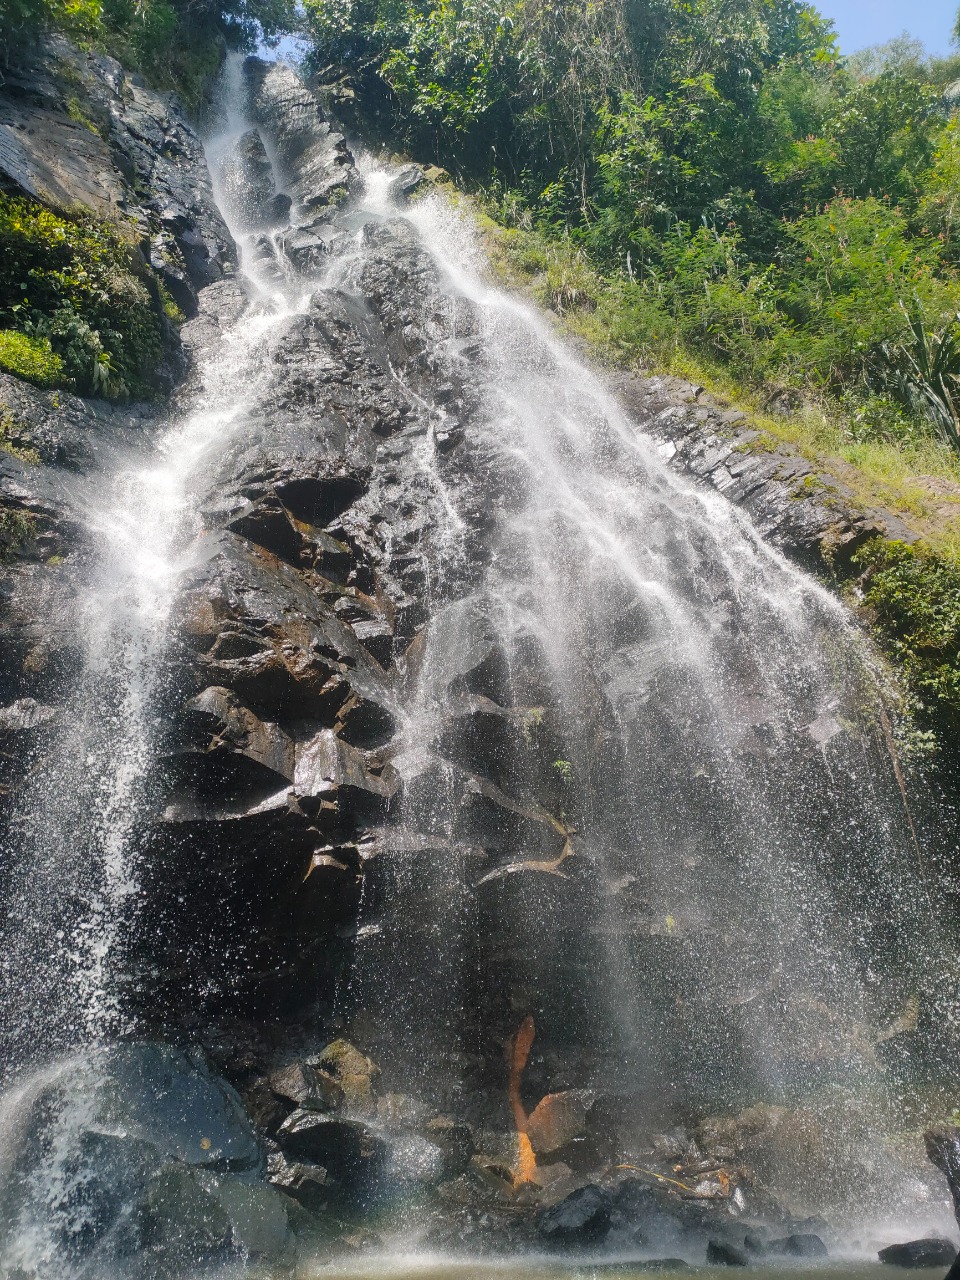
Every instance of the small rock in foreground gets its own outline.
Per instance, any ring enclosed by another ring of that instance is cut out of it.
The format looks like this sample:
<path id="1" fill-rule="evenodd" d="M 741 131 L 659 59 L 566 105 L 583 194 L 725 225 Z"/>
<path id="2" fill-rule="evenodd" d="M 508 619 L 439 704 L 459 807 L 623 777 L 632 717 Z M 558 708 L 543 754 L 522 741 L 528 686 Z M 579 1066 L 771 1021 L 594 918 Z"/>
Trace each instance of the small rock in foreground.
<path id="1" fill-rule="evenodd" d="M 727 1266 L 747 1266 L 749 1261 L 747 1254 L 742 1250 L 727 1242 L 711 1240 L 707 1244 L 706 1256 L 707 1264 Z"/>
<path id="2" fill-rule="evenodd" d="M 811 1258 L 823 1258 L 828 1256 L 828 1250 L 822 1239 L 818 1235 L 811 1233 L 794 1233 L 787 1237 L 772 1241 L 768 1247 L 767 1252 L 774 1254 Z"/>
<path id="3" fill-rule="evenodd" d="M 610 1230 L 612 1203 L 608 1194 L 596 1185 L 589 1184 L 578 1189 L 542 1214 L 538 1224 L 539 1233 L 547 1242 L 560 1245 L 581 1244 L 594 1244 L 603 1240 Z"/>
<path id="4" fill-rule="evenodd" d="M 882 1263 L 912 1269 L 928 1267 L 950 1267 L 956 1259 L 958 1252 L 957 1248 L 951 1241 L 941 1238 L 924 1238 L 890 1246 L 879 1251 L 878 1257 Z"/>

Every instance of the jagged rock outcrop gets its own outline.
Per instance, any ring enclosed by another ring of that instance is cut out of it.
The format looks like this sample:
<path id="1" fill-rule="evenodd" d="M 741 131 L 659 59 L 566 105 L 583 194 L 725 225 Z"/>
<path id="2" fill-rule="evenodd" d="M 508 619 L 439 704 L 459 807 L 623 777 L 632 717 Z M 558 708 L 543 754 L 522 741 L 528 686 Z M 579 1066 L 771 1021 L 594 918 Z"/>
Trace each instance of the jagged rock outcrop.
<path id="1" fill-rule="evenodd" d="M 235 247 L 214 201 L 201 142 L 172 94 L 152 91 L 111 57 L 83 52 L 62 37 L 52 36 L 15 68 L 7 68 L 0 94 L 0 180 L 6 190 L 38 199 L 65 211 L 85 206 L 101 216 L 126 218 L 140 234 L 144 256 L 160 275 L 178 305 L 190 315 L 196 310 L 197 290 L 217 280 L 235 265 Z"/>
<path id="2" fill-rule="evenodd" d="M 891 511 L 863 505 L 840 479 L 830 475 L 785 443 L 779 443 L 753 426 L 742 411 L 724 408 L 703 388 L 674 377 L 634 375 L 615 379 L 615 385 L 627 408 L 643 423 L 643 430 L 661 442 L 661 456 L 677 471 L 697 478 L 746 511 L 760 534 L 810 571 L 830 574 L 848 568 L 851 556 L 868 541 L 879 536 L 908 543 L 916 542 L 919 536 Z"/>

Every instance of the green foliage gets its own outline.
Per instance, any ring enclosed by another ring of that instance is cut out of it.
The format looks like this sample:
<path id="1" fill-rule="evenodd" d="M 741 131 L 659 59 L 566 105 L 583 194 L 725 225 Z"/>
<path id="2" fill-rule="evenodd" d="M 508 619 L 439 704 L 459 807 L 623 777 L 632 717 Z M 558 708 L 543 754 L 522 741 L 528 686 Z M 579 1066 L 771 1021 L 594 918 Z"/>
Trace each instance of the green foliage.
<path id="1" fill-rule="evenodd" d="M 145 266 L 137 263 L 134 249 L 117 228 L 86 213 L 67 218 L 29 200 L 0 196 L 0 323 L 28 337 L 33 352 L 51 351 L 61 365 L 61 379 L 83 392 L 115 397 L 150 392 L 152 373 L 164 350 L 159 310 L 148 287 L 152 282 Z M 55 378 L 49 359 L 45 367 L 47 384 Z"/>
<path id="2" fill-rule="evenodd" d="M 11 330 L 1 330 L 0 335 L 0 369 L 15 375 L 40 387 L 53 387 L 63 381 L 63 362 L 53 351 L 48 339 L 31 337 L 24 333 Z"/>
<path id="3" fill-rule="evenodd" d="M 960 313 L 955 314 L 937 331 L 929 331 L 919 299 L 911 309 L 900 304 L 908 322 L 908 331 L 896 346 L 885 344 L 883 350 L 888 363 L 890 384 L 897 398 L 909 408 L 918 408 L 936 423 L 948 443 L 960 453 Z"/>
<path id="4" fill-rule="evenodd" d="M 218 71 L 225 43 L 252 50 L 260 42 L 275 43 L 285 34 L 303 25 L 296 0 L 141 0 L 0 0 L 0 36 L 4 42 L 1 57 L 9 59 L 47 30 L 59 30 L 84 43 L 97 45 L 120 59 L 128 68 L 141 71 L 157 86 L 177 89 L 191 107 L 198 107 L 205 88 Z M 97 129 L 97 122 L 89 117 L 83 104 L 75 100 L 71 105 L 71 116 L 89 127 Z"/>
<path id="5" fill-rule="evenodd" d="M 11 506 L 2 506 L 0 510 L 0 563 L 8 563 L 19 553 L 29 548 L 34 542 L 36 535 L 36 519 L 30 512 Z"/>
<path id="6" fill-rule="evenodd" d="M 353 83 L 359 129 L 446 166 L 484 195 L 499 220 L 557 243 L 557 255 L 537 269 L 537 291 L 560 312 L 582 297 L 619 352 L 647 359 L 689 357 L 727 368 L 742 384 L 835 398 L 861 439 L 949 433 L 943 379 L 960 305 L 960 127 L 943 89 L 960 76 L 960 59 L 928 61 L 917 43 L 903 38 L 842 61 L 829 22 L 802 0 L 565 0 L 547 6 L 528 0 L 306 0 L 307 22 L 314 36 L 313 66 L 322 81 Z M 551 277 L 571 278 L 578 273 L 603 277 L 588 288 L 557 288 Z"/>
<path id="7" fill-rule="evenodd" d="M 102 18 L 100 42 L 126 66 L 142 71 L 156 86 L 176 88 L 191 106 L 199 104 L 204 88 L 216 75 L 222 57 L 222 36 L 217 9 L 201 5 L 177 4 L 167 0 L 102 0 Z"/>
<path id="8" fill-rule="evenodd" d="M 101 12 L 100 0 L 0 0 L 0 33 L 7 47 L 24 42 L 35 37 L 38 32 L 51 28 L 61 30 L 80 38 L 87 38 L 95 34 L 99 27 Z"/>
<path id="9" fill-rule="evenodd" d="M 946 718 L 960 717 L 960 567 L 926 547 L 876 539 L 854 557 L 864 572 L 862 596 L 888 649 L 927 713 Z"/>

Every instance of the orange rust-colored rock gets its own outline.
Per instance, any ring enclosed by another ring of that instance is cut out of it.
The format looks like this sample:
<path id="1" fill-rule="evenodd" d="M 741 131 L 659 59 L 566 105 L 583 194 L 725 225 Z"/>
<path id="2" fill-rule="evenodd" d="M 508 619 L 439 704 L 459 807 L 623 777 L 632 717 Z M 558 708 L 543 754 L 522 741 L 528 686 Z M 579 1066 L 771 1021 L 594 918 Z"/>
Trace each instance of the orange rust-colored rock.
<path id="1" fill-rule="evenodd" d="M 585 1131 L 587 1106 L 582 1096 L 572 1092 L 561 1092 L 546 1095 L 528 1117 L 527 1130 L 534 1152 L 539 1155 L 548 1154 L 562 1147 Z"/>
<path id="2" fill-rule="evenodd" d="M 535 1035 L 535 1022 L 529 1014 L 521 1024 L 514 1038 L 507 1046 L 508 1063 L 510 1070 L 508 1092 L 518 1136 L 518 1157 L 515 1181 L 517 1185 L 531 1182 L 536 1169 L 536 1159 L 527 1131 L 527 1115 L 523 1106 L 520 1091 L 523 1072 L 526 1066 Z"/>

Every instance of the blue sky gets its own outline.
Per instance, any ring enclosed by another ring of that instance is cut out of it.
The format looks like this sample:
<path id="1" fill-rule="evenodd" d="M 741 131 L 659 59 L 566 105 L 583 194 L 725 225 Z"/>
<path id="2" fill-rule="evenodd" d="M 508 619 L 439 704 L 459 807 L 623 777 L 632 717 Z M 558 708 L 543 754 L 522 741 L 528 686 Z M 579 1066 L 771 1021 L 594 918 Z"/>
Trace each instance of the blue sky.
<path id="1" fill-rule="evenodd" d="M 841 50 L 848 54 L 868 45 L 882 43 L 906 30 L 924 43 L 929 53 L 944 54 L 950 50 L 950 34 L 960 0 L 814 0 L 815 6 L 827 17 L 833 20 L 840 39 Z"/>

